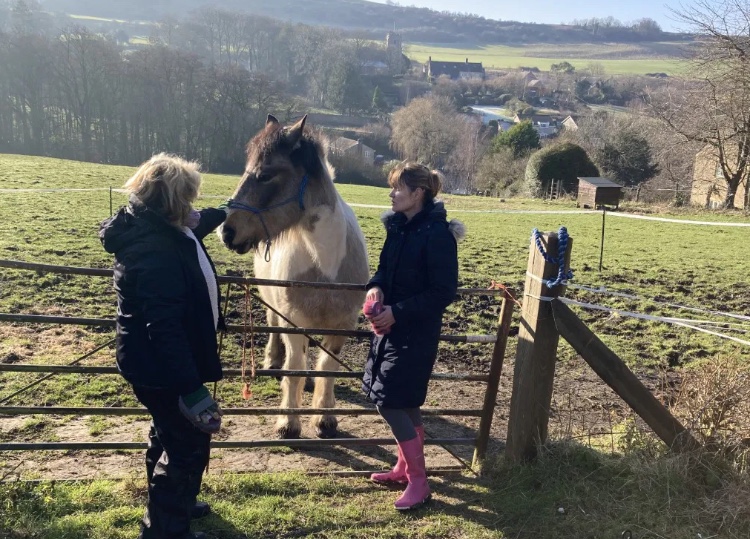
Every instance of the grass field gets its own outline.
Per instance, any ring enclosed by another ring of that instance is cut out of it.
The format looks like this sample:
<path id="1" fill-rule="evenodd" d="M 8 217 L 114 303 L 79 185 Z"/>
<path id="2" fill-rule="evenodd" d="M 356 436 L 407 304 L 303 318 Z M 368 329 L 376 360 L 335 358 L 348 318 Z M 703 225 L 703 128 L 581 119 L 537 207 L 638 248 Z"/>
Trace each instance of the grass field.
<path id="1" fill-rule="evenodd" d="M 436 61 L 456 61 L 461 62 L 468 58 L 470 62 L 481 62 L 485 68 L 496 69 L 518 68 L 522 66 L 533 67 L 546 71 L 550 69 L 551 64 L 568 61 L 579 70 L 585 69 L 591 63 L 600 64 L 608 75 L 642 75 L 647 73 L 662 72 L 672 75 L 678 75 L 684 72 L 684 64 L 679 60 L 683 53 L 680 44 L 668 43 L 640 45 L 608 44 L 553 45 L 543 44 L 523 46 L 489 45 L 466 45 L 457 47 L 453 44 L 440 44 L 413 43 L 405 45 L 405 53 L 410 59 L 424 63 L 430 57 Z"/>
<path id="2" fill-rule="evenodd" d="M 468 225 L 469 235 L 461 247 L 461 277 L 463 286 L 486 286 L 494 279 L 519 287 L 523 284 L 531 228 L 554 230 L 565 224 L 574 240 L 572 267 L 580 284 L 602 285 L 646 297 L 750 314 L 750 286 L 746 281 L 734 246 L 742 244 L 747 229 L 702 227 L 610 218 L 607 226 L 603 273 L 598 272 L 601 229 L 600 213 L 563 215 L 511 213 L 468 213 L 454 214 Z M 18 258 L 55 264 L 104 267 L 111 265 L 111 257 L 101 249 L 96 234 L 97 223 L 109 215 L 109 187 L 120 187 L 132 170 L 126 167 L 99 166 L 76 162 L 18 156 L 3 156 L 0 183 L 1 188 L 104 188 L 94 192 L 5 192 L 0 199 L 0 214 L 24 216 L 20 219 L 3 219 L 0 223 L 0 258 Z M 110 297 L 107 283 L 93 284 L 79 296 L 79 285 L 60 288 L 29 283 L 22 272 L 2 271 L 11 286 L 4 286 L 0 296 L 0 311 L 34 309 L 38 311 L 58 308 L 69 302 L 68 315 L 99 316 L 109 312 L 112 305 L 102 304 L 99 298 Z M 677 330 L 673 339 L 636 343 L 608 329 L 603 316 L 593 316 L 610 343 L 622 344 L 625 358 L 635 364 L 663 365 L 662 348 L 678 351 L 683 364 L 703 356 L 725 348 L 722 342 Z M 521 199 L 500 200 L 475 197 L 446 196 L 448 210 L 576 210 L 573 202 L 548 203 Z M 382 208 L 354 208 L 368 239 L 371 265 L 376 258 L 384 233 L 379 217 Z M 387 189 L 342 185 L 338 189 L 349 203 L 380 205 L 387 204 Z M 221 271 L 249 271 L 249 260 L 224 249 L 213 234 L 206 240 Z M 207 174 L 203 191 L 207 197 L 229 197 L 238 178 Z M 624 323 L 645 336 L 660 328 L 632 319 Z M 678 218 L 728 219 L 714 215 L 681 213 Z M 473 331 L 488 330 L 493 322 L 477 318 Z M 80 277 L 45 276 L 49 281 L 88 281 Z M 640 306 L 615 298 L 610 304 L 635 308 Z M 114 193 L 114 208 L 126 202 L 124 194 Z M 218 204 L 218 198 L 205 198 L 204 204 Z M 657 306 L 654 312 L 668 314 Z"/>
<path id="3" fill-rule="evenodd" d="M 406 517 L 391 510 L 394 492 L 373 488 L 361 479 L 311 478 L 290 474 L 209 476 L 206 492 L 218 513 L 197 526 L 221 538 L 266 537 L 385 538 L 615 538 L 629 528 L 637 538 L 749 537 L 750 531 L 745 476 L 737 476 L 731 467 L 663 455 L 659 448 L 631 434 L 618 438 L 614 457 L 578 446 L 555 447 L 533 466 L 515 467 L 493 460 L 481 482 L 468 475 L 435 480 L 436 502 L 428 509 Z M 690 316 L 653 300 L 750 315 L 750 286 L 740 249 L 748 237 L 746 228 L 712 227 L 608 217 L 603 272 L 598 271 L 602 214 L 499 213 L 505 211 L 574 211 L 574 203 L 447 196 L 449 214 L 466 222 L 469 237 L 460 246 L 461 286 L 487 287 L 493 279 L 521 289 L 525 276 L 531 229 L 554 230 L 565 224 L 573 238 L 572 263 L 576 283 L 640 295 L 642 300 L 606 297 L 570 289 L 568 297 L 656 315 Z M 0 155 L 0 189 L 17 189 L 0 193 L 0 258 L 76 266 L 110 267 L 113 259 L 102 249 L 96 234 L 98 223 L 109 215 L 109 187 L 120 187 L 134 169 L 24 156 Z M 144 497 L 140 476 L 128 480 L 75 483 L 0 483 L 0 538 L 122 538 L 134 536 Z M 636 372 L 652 376 L 688 368 L 716 357 L 743 357 L 747 350 L 738 344 L 681 328 L 599 312 L 578 312 Z M 0 269 L 0 312 L 112 318 L 115 302 L 110 280 Z M 0 324 L 0 362 L 65 363 L 112 337 L 110 331 L 57 327 L 36 330 L 22 325 Z M 27 393 L 22 401 L 31 405 L 130 406 L 136 404 L 120 378 L 64 375 Z M 220 273 L 251 274 L 248 258 L 230 253 L 213 234 L 206 242 Z M 385 237 L 378 208 L 354 207 L 368 241 L 371 265 Z M 449 315 L 467 320 L 466 333 L 491 332 L 497 312 L 478 312 L 475 304 L 454 304 Z M 231 194 L 238 178 L 207 174 L 199 206 L 214 205 Z M 387 205 L 387 189 L 340 185 L 341 196 L 352 204 Z M 0 374 L 0 399 L 37 377 L 29 374 Z M 683 211 L 669 217 L 733 222 L 750 220 L 739 216 Z M 29 419 L 17 433 L 42 439 L 51 419 Z M 580 362 L 568 345 L 560 345 L 558 370 L 572 368 Z M 257 384 L 255 392 L 275 397 L 278 383 Z M 228 391 L 220 398 L 230 406 L 238 402 L 236 391 Z M 102 189 L 98 191 L 23 191 L 54 188 Z M 114 193 L 114 208 L 125 203 L 125 195 Z M 19 456 L 0 453 L 0 464 Z M 241 341 L 228 343 L 236 355 Z M 93 432 L 107 427 L 92 422 Z"/>

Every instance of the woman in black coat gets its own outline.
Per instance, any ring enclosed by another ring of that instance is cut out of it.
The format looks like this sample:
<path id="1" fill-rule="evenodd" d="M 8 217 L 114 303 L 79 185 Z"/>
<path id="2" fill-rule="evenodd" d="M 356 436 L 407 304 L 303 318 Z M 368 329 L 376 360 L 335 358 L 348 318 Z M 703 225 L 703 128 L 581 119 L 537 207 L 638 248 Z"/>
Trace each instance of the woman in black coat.
<path id="1" fill-rule="evenodd" d="M 190 520 L 209 513 L 207 504 L 196 501 L 204 470 L 208 462 L 211 434 L 220 428 L 222 412 L 204 384 L 221 379 L 222 371 L 217 350 L 217 328 L 221 324 L 219 307 L 220 299 L 214 267 L 201 240 L 225 220 L 226 212 L 219 209 L 193 210 L 192 205 L 198 194 L 201 181 L 198 165 L 167 154 L 159 154 L 148 160 L 124 186 L 131 195 L 129 205 L 101 224 L 99 235 L 105 249 L 115 255 L 114 282 L 118 300 L 116 357 L 119 371 L 132 386 L 137 398 L 148 410 L 153 419 L 146 456 L 149 499 L 141 530 L 141 539 L 178 539 L 204 537 L 203 533 L 190 533 Z"/>
<path id="2" fill-rule="evenodd" d="M 444 204 L 434 200 L 441 188 L 441 179 L 438 173 L 416 163 L 404 163 L 395 168 L 389 175 L 393 213 L 384 217 L 387 235 L 379 260 L 377 271 L 367 286 L 368 290 L 364 310 L 374 330 L 363 381 L 363 389 L 391 428 L 398 444 L 399 459 L 393 470 L 372 475 L 371 480 L 380 483 L 408 483 L 407 488 L 395 504 L 396 509 L 405 510 L 417 507 L 429 500 L 430 493 L 426 478 L 423 448 L 425 435 L 419 408 L 425 403 L 428 384 L 436 358 L 444 311 L 455 298 L 458 278 L 457 241 L 463 234 L 463 226 L 457 221 L 447 222 Z"/>

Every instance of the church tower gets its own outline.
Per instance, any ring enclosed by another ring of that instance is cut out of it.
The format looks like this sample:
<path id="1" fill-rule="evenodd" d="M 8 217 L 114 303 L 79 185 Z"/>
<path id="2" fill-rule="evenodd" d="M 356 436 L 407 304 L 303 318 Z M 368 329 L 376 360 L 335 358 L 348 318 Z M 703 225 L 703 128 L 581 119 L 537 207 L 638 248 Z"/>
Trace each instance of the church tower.
<path id="1" fill-rule="evenodd" d="M 394 30 L 386 35 L 386 58 L 391 74 L 403 74 L 403 69 L 402 36 Z"/>

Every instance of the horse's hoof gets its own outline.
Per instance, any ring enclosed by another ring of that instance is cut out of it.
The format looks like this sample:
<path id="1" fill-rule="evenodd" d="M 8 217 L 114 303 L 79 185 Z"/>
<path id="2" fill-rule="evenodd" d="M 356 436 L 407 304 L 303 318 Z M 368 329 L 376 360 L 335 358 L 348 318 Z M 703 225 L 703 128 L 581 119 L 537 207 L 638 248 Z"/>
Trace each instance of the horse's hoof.
<path id="1" fill-rule="evenodd" d="M 327 439 L 336 438 L 338 434 L 338 429 L 337 431 L 338 423 L 336 417 L 330 416 L 325 416 L 320 421 L 315 424 L 316 431 L 317 437 L 323 439 Z"/>
<path id="2" fill-rule="evenodd" d="M 278 439 L 299 439 L 301 432 L 301 426 L 286 425 L 276 427 L 276 432 Z"/>

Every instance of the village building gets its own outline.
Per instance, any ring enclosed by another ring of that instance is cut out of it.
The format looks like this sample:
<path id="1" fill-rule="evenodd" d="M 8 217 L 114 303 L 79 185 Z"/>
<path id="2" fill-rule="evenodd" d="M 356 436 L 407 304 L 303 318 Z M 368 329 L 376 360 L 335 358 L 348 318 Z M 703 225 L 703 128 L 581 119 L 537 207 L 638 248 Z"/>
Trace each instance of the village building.
<path id="1" fill-rule="evenodd" d="M 470 62 L 467 57 L 464 62 L 455 62 L 433 61 L 431 55 L 423 67 L 423 72 L 431 81 L 441 76 L 447 76 L 453 80 L 469 80 L 474 79 L 483 80 L 485 77 L 485 70 L 480 62 Z"/>
<path id="2" fill-rule="evenodd" d="M 544 114 L 516 114 L 513 118 L 514 123 L 520 123 L 524 121 L 529 121 L 537 132 L 541 138 L 548 138 L 552 137 L 558 133 L 560 121 L 558 117 Z"/>
<path id="3" fill-rule="evenodd" d="M 690 203 L 712 209 L 720 208 L 723 204 L 727 193 L 726 181 L 723 175 L 716 148 L 707 145 L 696 154 L 690 198 Z M 734 207 L 744 209 L 750 208 L 750 192 L 747 178 L 738 186 L 735 196 Z"/>
<path id="4" fill-rule="evenodd" d="M 571 115 L 568 115 L 561 123 L 562 128 L 567 131 L 577 131 L 579 128 L 578 122 L 580 121 L 580 117 Z"/>
<path id="5" fill-rule="evenodd" d="M 374 149 L 364 144 L 360 141 L 344 137 L 338 137 L 330 143 L 329 150 L 333 155 L 344 156 L 354 158 L 372 167 L 375 163 L 376 153 Z"/>

